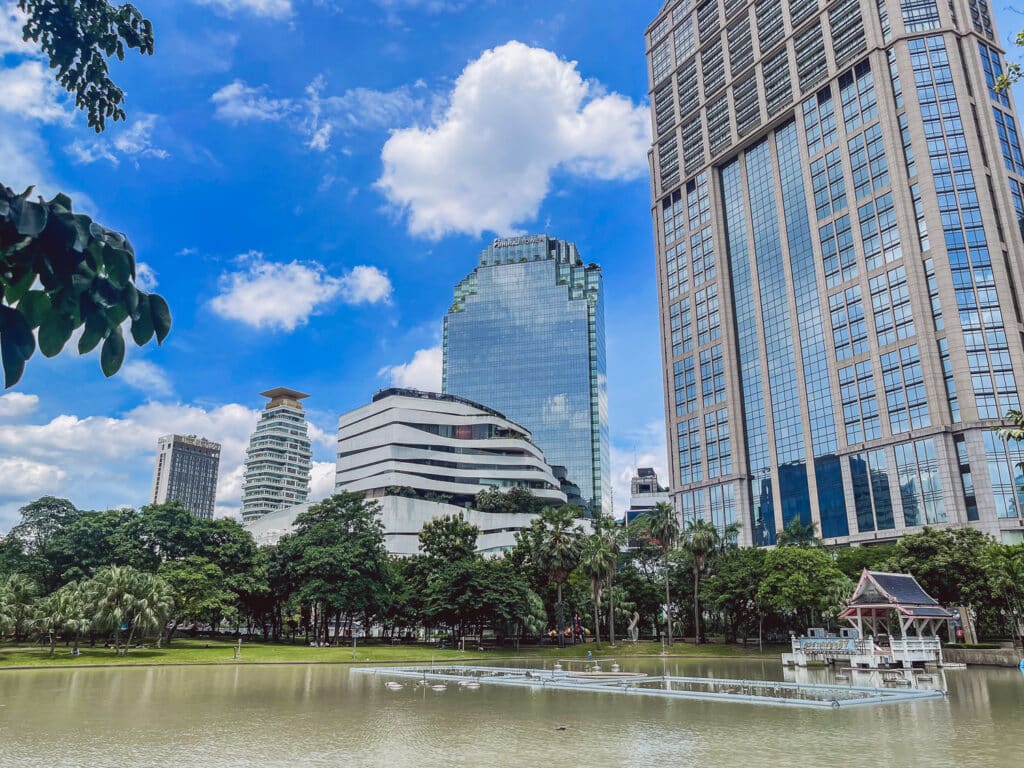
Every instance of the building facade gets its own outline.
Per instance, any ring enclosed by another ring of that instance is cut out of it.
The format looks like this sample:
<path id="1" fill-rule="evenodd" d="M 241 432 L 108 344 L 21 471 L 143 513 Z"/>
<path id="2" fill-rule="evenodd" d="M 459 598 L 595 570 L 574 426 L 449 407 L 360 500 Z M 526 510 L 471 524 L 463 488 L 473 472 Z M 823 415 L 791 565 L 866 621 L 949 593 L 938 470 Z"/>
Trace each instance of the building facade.
<path id="1" fill-rule="evenodd" d="M 564 467 L 566 484 L 577 486 L 584 505 L 594 514 L 611 511 L 611 494 L 602 276 L 597 264 L 583 264 L 574 244 L 542 235 L 497 239 L 481 252 L 477 268 L 458 284 L 444 324 L 443 390 L 499 410 L 529 431 L 551 465 Z"/>
<path id="2" fill-rule="evenodd" d="M 158 440 L 151 500 L 151 504 L 160 504 L 170 501 L 181 501 L 195 517 L 212 519 L 214 514 L 218 473 L 221 448 L 220 444 L 192 435 L 184 436 L 175 434 L 162 436 Z"/>
<path id="3" fill-rule="evenodd" d="M 648 467 L 639 467 L 631 478 L 629 507 L 624 515 L 624 522 L 627 524 L 644 514 L 650 513 L 660 503 L 671 503 L 669 489 L 661 485 L 655 469 Z"/>
<path id="4" fill-rule="evenodd" d="M 666 4 L 646 32 L 654 140 L 650 157 L 672 493 L 683 516 L 742 523 L 741 542 L 768 546 L 792 520 L 815 524 L 824 540 L 841 543 L 888 540 L 926 525 L 974 525 L 1007 542 L 1022 539 L 1021 450 L 992 431 L 1010 409 L 1020 408 L 1018 373 L 1024 366 L 1020 287 L 1024 277 L 1020 220 L 1024 212 L 1024 164 L 1012 95 L 994 88 L 1004 58 L 986 0 L 677 0 Z"/>
<path id="5" fill-rule="evenodd" d="M 264 397 L 269 398 L 249 443 L 246 456 L 242 503 L 242 519 L 249 522 L 278 509 L 305 502 L 308 496 L 312 453 L 305 414 L 300 401 L 309 395 L 290 389 L 281 387 L 260 393 Z"/>

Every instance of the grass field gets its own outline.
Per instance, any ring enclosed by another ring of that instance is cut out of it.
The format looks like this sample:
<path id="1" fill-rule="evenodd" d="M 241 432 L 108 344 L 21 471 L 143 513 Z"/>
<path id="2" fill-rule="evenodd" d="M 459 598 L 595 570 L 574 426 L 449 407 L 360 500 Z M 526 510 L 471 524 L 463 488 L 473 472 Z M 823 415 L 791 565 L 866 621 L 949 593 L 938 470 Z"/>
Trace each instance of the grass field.
<path id="1" fill-rule="evenodd" d="M 457 651 L 422 645 L 359 645 L 354 654 L 351 646 L 317 648 L 299 644 L 280 644 L 243 641 L 240 659 L 234 660 L 235 644 L 229 640 L 183 639 L 177 638 L 170 647 L 131 649 L 127 656 L 116 657 L 112 649 L 82 645 L 80 656 L 71 656 L 70 649 L 58 644 L 54 657 L 50 657 L 48 648 L 31 645 L 0 644 L 0 668 L 117 665 L 306 663 L 413 663 L 435 661 L 483 661 L 515 658 L 538 659 L 585 657 L 588 651 L 597 657 L 659 656 L 663 645 L 654 642 L 618 643 L 614 648 L 603 642 L 600 652 L 594 643 L 565 647 L 534 647 Z M 762 657 L 756 647 L 716 644 L 700 645 L 676 643 L 668 654 L 673 657 Z M 780 648 L 766 646 L 763 656 L 777 659 Z"/>

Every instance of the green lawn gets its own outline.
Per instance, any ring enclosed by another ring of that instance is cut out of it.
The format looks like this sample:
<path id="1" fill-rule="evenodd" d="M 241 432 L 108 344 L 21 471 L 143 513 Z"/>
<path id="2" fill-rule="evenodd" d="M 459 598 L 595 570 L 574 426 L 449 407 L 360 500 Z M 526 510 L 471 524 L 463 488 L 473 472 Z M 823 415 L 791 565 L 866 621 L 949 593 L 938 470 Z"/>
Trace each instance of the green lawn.
<path id="1" fill-rule="evenodd" d="M 600 652 L 594 643 L 565 647 L 525 647 L 519 650 L 509 648 L 462 652 L 419 645 L 367 645 L 358 647 L 354 659 L 352 647 L 312 648 L 302 644 L 242 643 L 241 660 L 234 661 L 235 644 L 227 640 L 178 639 L 170 647 L 131 649 L 126 657 L 115 657 L 112 649 L 82 645 L 79 657 L 71 656 L 68 648 L 58 644 L 55 656 L 51 658 L 47 648 L 31 645 L 0 644 L 0 667 L 49 667 L 83 665 L 127 665 L 269 663 L 413 663 L 435 661 L 480 661 L 516 658 L 539 659 L 585 657 L 588 651 L 600 657 L 658 656 L 662 651 L 662 644 L 653 642 L 619 643 L 614 648 L 603 642 Z M 736 645 L 711 644 L 699 646 L 677 643 L 671 650 L 672 657 L 760 657 L 756 646 L 746 648 Z M 780 648 L 766 647 L 764 656 L 776 658 Z"/>

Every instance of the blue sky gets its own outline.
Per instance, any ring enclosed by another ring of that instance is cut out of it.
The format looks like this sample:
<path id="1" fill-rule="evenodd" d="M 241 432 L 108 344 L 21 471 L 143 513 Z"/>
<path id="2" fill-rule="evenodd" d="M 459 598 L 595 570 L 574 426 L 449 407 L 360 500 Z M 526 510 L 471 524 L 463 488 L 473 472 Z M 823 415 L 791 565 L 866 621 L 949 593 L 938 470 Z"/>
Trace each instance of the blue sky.
<path id="1" fill-rule="evenodd" d="M 285 384 L 305 391 L 315 439 L 314 494 L 329 493 L 337 415 L 366 402 L 375 390 L 391 382 L 428 387 L 439 380 L 441 322 L 455 283 L 473 268 L 478 251 L 497 234 L 542 231 L 576 241 L 585 259 L 601 263 L 605 272 L 611 427 L 621 510 L 627 500 L 620 490 L 634 458 L 665 468 L 656 298 L 646 153 L 649 137 L 643 31 L 659 3 L 612 3 L 272 0 L 142 0 L 136 4 L 155 22 L 156 55 L 113 64 L 113 77 L 126 90 L 128 119 L 95 136 L 28 47 L 21 45 L 12 3 L 0 1 L 0 182 L 20 189 L 32 183 L 45 195 L 66 190 L 83 211 L 130 236 L 146 282 L 170 302 L 175 324 L 164 347 L 132 348 L 120 375 L 104 380 L 96 356 L 33 357 L 21 382 L 0 399 L 0 532 L 15 521 L 18 506 L 44 493 L 67 496 L 84 509 L 147 503 L 157 434 L 194 431 L 225 444 L 218 504 L 223 515 L 237 511 L 244 448 L 266 388 Z"/>
<path id="2" fill-rule="evenodd" d="M 131 348 L 121 374 L 104 380 L 96 355 L 32 359 L 21 383 L 0 398 L 0 532 L 15 522 L 17 507 L 44 493 L 66 496 L 85 509 L 144 504 L 148 498 L 156 436 L 169 432 L 195 432 L 224 443 L 218 504 L 221 515 L 238 511 L 243 453 L 267 387 L 286 385 L 306 391 L 315 449 L 314 498 L 329 494 L 333 477 L 333 438 L 337 418 L 389 382 L 430 388 L 439 384 L 441 322 L 455 283 L 473 268 L 478 250 L 496 234 L 542 231 L 577 242 L 583 256 L 604 266 L 615 508 L 623 510 L 633 457 L 665 474 L 662 391 L 647 163 L 649 125 L 643 31 L 662 3 L 415 0 L 137 0 L 156 27 L 156 55 L 113 64 L 114 79 L 126 90 L 128 121 L 97 137 L 61 93 L 31 47 L 23 46 L 11 0 L 0 0 L 0 183 L 70 193 L 78 208 L 131 237 L 145 281 L 169 300 L 175 324 L 164 347 Z M 1024 21 L 1019 12 L 995 10 L 1005 42 Z"/>

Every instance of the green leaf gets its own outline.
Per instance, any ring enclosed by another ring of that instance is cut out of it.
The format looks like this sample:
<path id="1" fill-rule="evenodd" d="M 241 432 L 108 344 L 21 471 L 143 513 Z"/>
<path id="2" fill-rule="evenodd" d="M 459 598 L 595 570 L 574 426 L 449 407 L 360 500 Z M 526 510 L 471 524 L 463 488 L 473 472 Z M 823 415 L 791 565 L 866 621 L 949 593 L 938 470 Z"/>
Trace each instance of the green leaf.
<path id="1" fill-rule="evenodd" d="M 171 326 L 171 317 L 168 305 L 162 297 L 156 294 L 150 294 L 149 299 L 152 321 L 158 344 L 161 344 L 168 334 Z"/>
<path id="2" fill-rule="evenodd" d="M 111 330 L 104 343 L 101 352 L 101 367 L 104 374 L 107 377 L 114 375 L 120 368 L 123 362 L 125 351 L 125 345 L 121 330 L 119 326 L 115 326 Z"/>
<path id="3" fill-rule="evenodd" d="M 131 260 L 129 255 L 126 251 L 112 247 L 104 248 L 104 262 L 110 281 L 119 287 L 123 287 L 130 282 L 132 269 Z"/>
<path id="4" fill-rule="evenodd" d="M 41 325 L 47 313 L 51 308 L 51 303 L 49 295 L 45 291 L 39 290 L 30 290 L 23 296 L 18 304 L 18 309 L 23 315 L 31 328 L 36 328 Z"/>
<path id="5" fill-rule="evenodd" d="M 131 326 L 131 333 L 134 340 L 138 346 L 142 346 L 146 344 L 154 334 L 154 330 L 148 296 L 140 292 L 137 312 L 133 319 Z"/>
<path id="6" fill-rule="evenodd" d="M 53 357 L 61 351 L 71 335 L 73 328 L 72 320 L 57 308 L 52 306 L 39 327 L 39 349 L 47 357 Z"/>
<path id="7" fill-rule="evenodd" d="M 31 357 L 35 349 L 35 340 L 26 320 L 18 311 L 10 307 L 0 305 L 0 360 L 3 366 L 5 379 L 5 387 L 9 388 L 18 382 L 22 375 L 26 360 Z"/>
<path id="8" fill-rule="evenodd" d="M 35 279 L 35 273 L 30 270 L 7 286 L 5 290 L 5 295 L 8 303 L 13 304 L 17 303 L 31 287 Z"/>
<path id="9" fill-rule="evenodd" d="M 45 228 L 47 221 L 47 208 L 42 204 L 33 202 L 25 201 L 22 205 L 17 227 L 18 234 L 36 237 Z"/>

